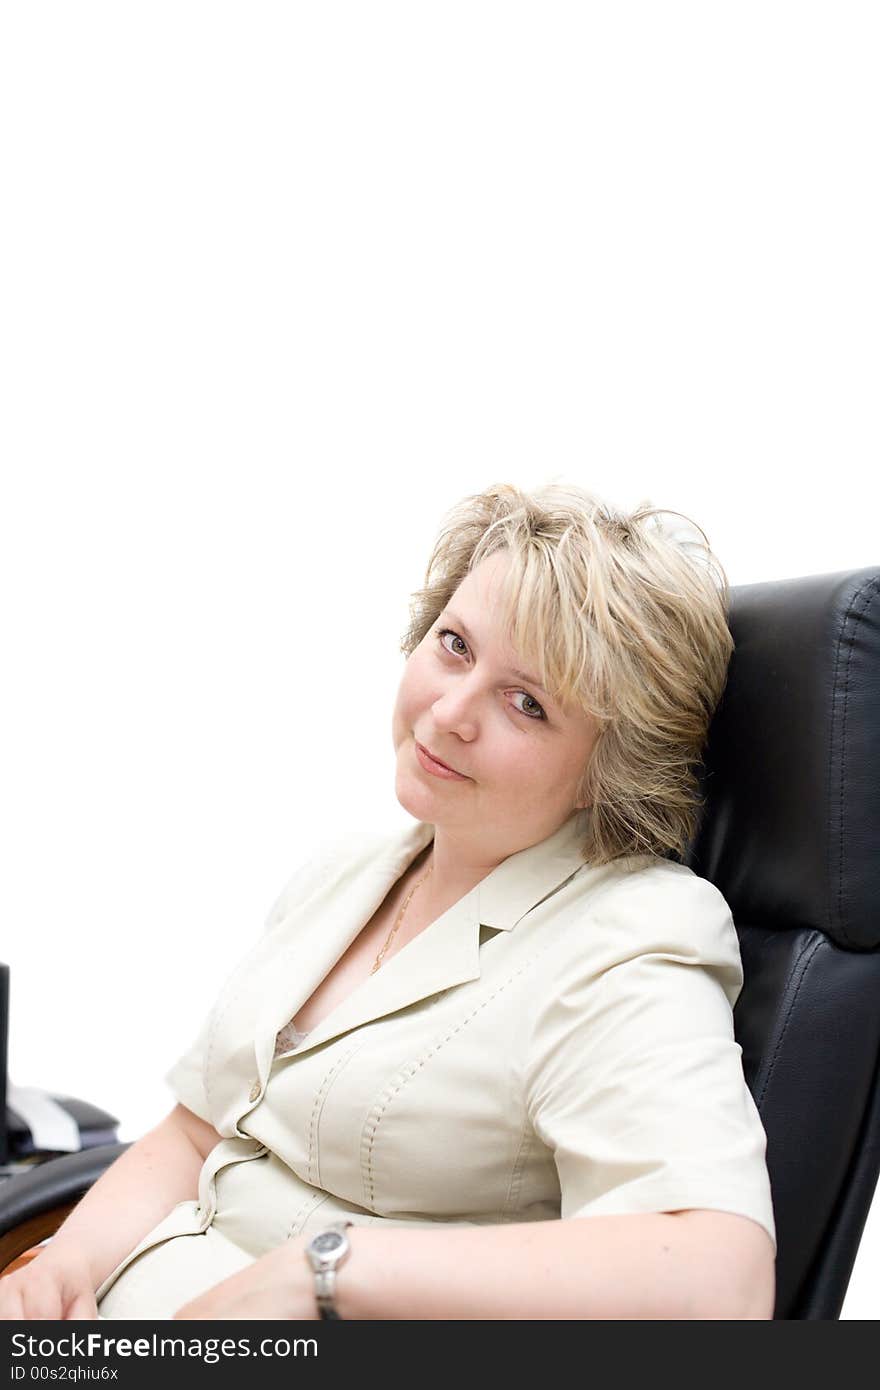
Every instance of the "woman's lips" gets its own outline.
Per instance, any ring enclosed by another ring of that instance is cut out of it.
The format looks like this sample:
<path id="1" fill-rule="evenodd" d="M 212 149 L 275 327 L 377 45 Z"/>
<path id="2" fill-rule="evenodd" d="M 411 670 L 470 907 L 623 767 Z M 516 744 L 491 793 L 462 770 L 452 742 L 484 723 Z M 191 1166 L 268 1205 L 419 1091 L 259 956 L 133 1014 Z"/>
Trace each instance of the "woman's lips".
<path id="1" fill-rule="evenodd" d="M 469 780 L 466 776 L 445 766 L 434 759 L 428 753 L 417 741 L 415 745 L 416 755 L 422 767 L 428 772 L 438 777 L 453 780 Z"/>

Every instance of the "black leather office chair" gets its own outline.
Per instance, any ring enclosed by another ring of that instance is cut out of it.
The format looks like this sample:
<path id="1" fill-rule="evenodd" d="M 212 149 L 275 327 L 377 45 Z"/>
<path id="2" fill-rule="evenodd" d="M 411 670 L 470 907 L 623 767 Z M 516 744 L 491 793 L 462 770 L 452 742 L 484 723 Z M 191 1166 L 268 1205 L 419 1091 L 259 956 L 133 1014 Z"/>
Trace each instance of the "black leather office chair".
<path id="1" fill-rule="evenodd" d="M 880 567 L 733 588 L 730 621 L 735 647 L 727 687 L 712 726 L 703 764 L 704 815 L 685 862 L 720 888 L 733 911 L 741 943 L 745 982 L 733 1016 L 746 1077 L 768 1136 L 767 1158 L 778 1230 L 776 1319 L 836 1319 L 839 1315 L 880 1171 L 880 693 Z M 33 1222 L 67 1210 L 126 1145 L 111 1145 L 49 1162 L 0 1189 L 0 1270 L 33 1241 Z"/>
<path id="2" fill-rule="evenodd" d="M 704 815 L 686 862 L 720 888 L 732 909 L 741 945 L 745 983 L 733 1015 L 746 1078 L 764 1124 L 778 1240 L 776 1319 L 835 1319 L 840 1312 L 880 1170 L 880 737 L 880 568 L 871 568 L 735 588 L 729 620 L 735 643 L 728 684 L 712 726 L 705 756 Z"/>

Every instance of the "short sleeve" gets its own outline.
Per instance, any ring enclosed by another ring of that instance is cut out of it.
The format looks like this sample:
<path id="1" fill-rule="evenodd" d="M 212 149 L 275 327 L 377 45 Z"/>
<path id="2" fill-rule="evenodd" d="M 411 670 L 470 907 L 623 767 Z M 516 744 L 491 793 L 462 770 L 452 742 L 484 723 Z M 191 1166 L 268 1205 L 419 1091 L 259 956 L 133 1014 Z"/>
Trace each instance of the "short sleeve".
<path id="1" fill-rule="evenodd" d="M 655 891 L 623 891 L 598 906 L 594 918 L 584 920 L 585 949 L 558 973 L 537 1007 L 531 1031 L 527 1076 L 527 1106 L 534 1131 L 553 1153 L 560 1185 L 562 1217 L 707 1208 L 745 1215 L 763 1227 L 777 1246 L 766 1153 L 766 1135 L 743 1073 L 741 1046 L 735 1041 L 732 1010 L 743 981 L 737 932 L 725 900 L 714 886 L 695 876 L 654 878 Z M 606 963 L 597 973 L 597 956 Z"/>
<path id="2" fill-rule="evenodd" d="M 208 1123 L 213 1123 L 209 1112 L 205 1081 L 204 1064 L 215 1015 L 220 1000 L 256 947 L 252 942 L 243 958 L 238 962 L 222 988 L 219 998 L 209 1011 L 191 1045 L 165 1074 L 164 1079 L 174 1098 Z M 274 902 L 265 920 L 262 935 L 257 939 L 256 948 L 261 948 L 269 935 L 282 925 L 289 911 L 309 899 L 320 887 L 331 864 L 339 855 L 340 841 L 326 843 L 293 873 Z"/>

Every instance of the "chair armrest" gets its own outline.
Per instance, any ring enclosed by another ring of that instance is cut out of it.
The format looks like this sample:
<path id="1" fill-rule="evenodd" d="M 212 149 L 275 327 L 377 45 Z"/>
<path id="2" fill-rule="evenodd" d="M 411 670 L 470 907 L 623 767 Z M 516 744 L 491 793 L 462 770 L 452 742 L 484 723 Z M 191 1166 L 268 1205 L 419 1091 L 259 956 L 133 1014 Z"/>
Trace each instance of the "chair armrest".
<path id="1" fill-rule="evenodd" d="M 26 1221 L 65 1204 L 78 1201 L 103 1173 L 131 1144 L 118 1142 L 93 1147 L 45 1161 L 26 1172 L 6 1179 L 0 1185 L 0 1238 Z"/>

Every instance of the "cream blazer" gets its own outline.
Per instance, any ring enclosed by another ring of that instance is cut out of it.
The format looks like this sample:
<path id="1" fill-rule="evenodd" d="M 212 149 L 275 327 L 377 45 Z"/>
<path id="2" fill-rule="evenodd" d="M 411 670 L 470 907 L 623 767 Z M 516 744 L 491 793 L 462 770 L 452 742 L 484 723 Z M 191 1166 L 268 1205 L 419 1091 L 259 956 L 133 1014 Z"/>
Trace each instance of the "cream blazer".
<path id="1" fill-rule="evenodd" d="M 201 1168 L 197 1198 L 178 1204 L 115 1269 L 97 1292 L 101 1318 L 169 1318 L 183 1303 L 287 1239 L 345 1215 L 357 1223 L 489 1224 L 706 1207 L 745 1215 L 776 1237 L 763 1126 L 745 1080 L 731 1013 L 743 980 L 738 938 L 729 908 L 718 889 L 683 865 L 642 854 L 596 869 L 581 860 L 586 811 L 576 811 L 553 836 L 511 856 L 344 999 L 299 1045 L 273 1058 L 276 1034 L 308 999 L 434 833 L 432 824 L 412 821 L 390 835 L 355 831 L 332 839 L 294 875 L 270 913 L 263 935 L 236 967 L 191 1047 L 166 1074 L 172 1094 L 224 1136 Z"/>

